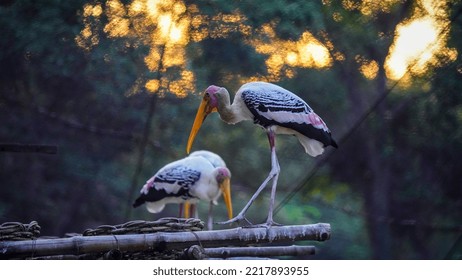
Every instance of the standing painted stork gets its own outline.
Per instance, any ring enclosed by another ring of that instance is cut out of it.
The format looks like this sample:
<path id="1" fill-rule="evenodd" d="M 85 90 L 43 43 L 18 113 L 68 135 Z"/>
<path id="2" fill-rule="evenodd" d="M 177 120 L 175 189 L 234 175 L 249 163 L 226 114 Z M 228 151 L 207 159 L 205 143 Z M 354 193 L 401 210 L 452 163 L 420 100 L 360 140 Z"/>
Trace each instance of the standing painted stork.
<path id="1" fill-rule="evenodd" d="M 280 171 L 280 168 L 276 154 L 275 141 L 275 134 L 287 134 L 296 136 L 308 155 L 315 157 L 323 153 L 325 147 L 330 146 L 337 148 L 337 144 L 333 139 L 330 131 L 324 122 L 310 107 L 306 102 L 288 90 L 274 84 L 263 82 L 252 82 L 242 85 L 235 95 L 233 103 L 230 105 L 230 97 L 228 92 L 225 88 L 212 85 L 207 88 L 205 92 L 194 121 L 187 144 L 187 152 L 189 153 L 194 139 L 207 115 L 213 112 L 218 112 L 222 120 L 230 125 L 246 120 L 251 120 L 266 130 L 271 151 L 271 171 L 247 204 L 237 216 L 220 224 L 227 224 L 244 220 L 251 224 L 245 217 L 245 213 L 259 194 L 266 186 L 271 179 L 273 179 L 267 222 L 264 226 L 269 227 L 276 224 L 273 220 L 273 212 L 277 182 Z"/>
<path id="2" fill-rule="evenodd" d="M 187 157 L 168 164 L 160 169 L 154 176 L 150 178 L 142 188 L 139 196 L 133 204 L 135 208 L 145 203 L 148 211 L 152 213 L 159 213 L 164 209 L 165 205 L 171 203 L 184 204 L 185 216 L 189 216 L 189 204 L 194 205 L 200 200 L 204 200 L 210 202 L 208 219 L 208 228 L 212 230 L 212 206 L 217 204 L 217 200 L 222 193 L 227 208 L 229 219 L 233 218 L 230 188 L 230 181 L 231 173 L 222 159 L 217 155 L 208 151 L 197 151 Z"/>

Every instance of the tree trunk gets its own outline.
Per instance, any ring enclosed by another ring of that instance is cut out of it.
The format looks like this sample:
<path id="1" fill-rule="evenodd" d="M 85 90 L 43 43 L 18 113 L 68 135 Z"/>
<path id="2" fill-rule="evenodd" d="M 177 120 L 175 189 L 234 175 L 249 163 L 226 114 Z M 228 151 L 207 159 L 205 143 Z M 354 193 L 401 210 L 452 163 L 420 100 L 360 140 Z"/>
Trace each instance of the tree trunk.
<path id="1" fill-rule="evenodd" d="M 372 174 L 372 178 L 370 188 L 364 188 L 366 200 L 367 221 L 373 252 L 373 259 L 391 259 L 390 226 L 389 222 L 390 218 L 390 212 L 389 208 L 390 202 L 390 178 L 391 174 L 390 165 L 384 153 L 387 143 L 387 137 L 389 130 L 389 123 L 386 119 L 387 107 L 385 100 L 378 106 L 375 116 L 379 119 L 380 128 L 371 127 L 371 121 L 367 127 L 368 132 L 364 135 L 367 135 L 369 139 L 365 139 L 367 154 L 366 160 Z M 379 98 L 387 93 L 385 72 L 382 63 L 376 81 L 377 98 Z"/>

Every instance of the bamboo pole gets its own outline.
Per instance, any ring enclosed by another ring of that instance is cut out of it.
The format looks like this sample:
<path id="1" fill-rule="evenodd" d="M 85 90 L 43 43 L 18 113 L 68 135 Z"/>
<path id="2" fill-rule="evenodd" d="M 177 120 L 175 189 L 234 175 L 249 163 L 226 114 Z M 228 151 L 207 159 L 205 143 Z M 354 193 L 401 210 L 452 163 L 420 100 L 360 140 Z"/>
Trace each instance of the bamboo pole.
<path id="1" fill-rule="evenodd" d="M 272 242 L 290 242 L 304 240 L 324 241 L 330 238 L 330 224 L 318 223 L 319 224 L 284 226 L 277 226 L 269 228 L 244 228 L 240 227 L 231 229 L 223 230 L 188 232 L 160 232 L 149 234 L 139 234 L 92 236 L 76 236 L 68 238 L 61 238 L 48 240 L 44 239 L 40 239 L 27 241 L 6 241 L 0 242 L 0 258 L 5 259 L 59 255 L 79 255 L 83 254 L 107 252 L 111 250 L 117 250 L 129 252 L 138 252 L 152 250 L 159 251 L 188 248 L 194 245 L 199 245 L 204 248 L 217 247 L 222 247 L 224 244 L 229 245 L 237 245 L 262 244 Z"/>
<path id="2" fill-rule="evenodd" d="M 289 256 L 300 256 L 315 255 L 315 246 L 302 246 L 292 245 L 290 246 L 272 246 L 250 247 L 228 247 L 206 248 L 202 249 L 204 255 L 208 258 L 225 258 L 248 257 L 259 257 L 257 258 L 266 257 Z M 196 245 L 191 247 L 195 247 L 200 251 L 200 247 Z"/>

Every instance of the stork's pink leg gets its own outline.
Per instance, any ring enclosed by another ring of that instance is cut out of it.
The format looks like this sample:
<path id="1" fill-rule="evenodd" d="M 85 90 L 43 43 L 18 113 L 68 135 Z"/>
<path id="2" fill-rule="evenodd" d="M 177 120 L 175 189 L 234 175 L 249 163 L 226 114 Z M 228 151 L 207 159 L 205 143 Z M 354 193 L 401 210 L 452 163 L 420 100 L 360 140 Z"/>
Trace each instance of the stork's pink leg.
<path id="1" fill-rule="evenodd" d="M 213 203 L 214 202 L 210 201 L 209 206 L 208 216 L 207 229 L 209 230 L 213 230 Z"/>
<path id="2" fill-rule="evenodd" d="M 267 177 L 260 186 L 254 194 L 249 201 L 237 216 L 230 220 L 224 222 L 220 222 L 217 224 L 228 224 L 236 222 L 245 221 L 250 224 L 251 224 L 245 216 L 248 209 L 252 204 L 271 179 L 273 179 L 272 190 L 271 194 L 269 212 L 267 221 L 265 226 L 270 226 L 275 224 L 273 221 L 273 211 L 275 195 L 278 177 L 280 171 L 280 167 L 277 159 L 275 147 L 275 134 L 271 126 L 267 130 L 267 134 L 270 146 L 271 152 L 271 170 Z"/>
<path id="3" fill-rule="evenodd" d="M 273 213 L 275 198 L 278 179 L 279 174 L 280 172 L 280 168 L 277 157 L 276 153 L 276 149 L 273 145 L 271 149 L 271 154 L 272 166 L 271 173 L 275 173 L 273 178 L 271 194 L 269 206 L 269 211 L 267 220 L 266 224 L 269 226 L 275 225 L 277 223 L 274 223 L 273 218 Z"/>

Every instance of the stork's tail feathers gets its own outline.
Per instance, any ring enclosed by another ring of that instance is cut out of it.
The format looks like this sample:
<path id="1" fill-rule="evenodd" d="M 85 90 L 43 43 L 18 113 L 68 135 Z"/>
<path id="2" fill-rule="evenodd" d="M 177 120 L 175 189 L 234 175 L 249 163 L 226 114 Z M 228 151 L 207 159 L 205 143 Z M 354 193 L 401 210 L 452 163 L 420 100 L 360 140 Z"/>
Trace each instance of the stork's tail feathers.
<path id="1" fill-rule="evenodd" d="M 319 141 L 312 139 L 309 138 L 302 135 L 298 135 L 297 138 L 304 148 L 306 153 L 314 157 L 318 156 L 324 153 L 324 148 L 328 145 L 325 145 Z M 336 142 L 331 138 L 330 141 L 331 139 L 330 145 L 334 147 L 334 148 L 338 148 L 338 146 Z"/>
<path id="2" fill-rule="evenodd" d="M 297 138 L 304 148 L 306 153 L 314 157 L 321 155 L 324 151 L 324 144 L 316 140 L 308 138 L 304 136 L 301 135 L 297 137 Z"/>
<path id="3" fill-rule="evenodd" d="M 139 207 L 141 205 L 145 203 L 145 200 L 140 196 L 141 197 L 137 198 L 133 204 L 133 208 Z"/>
<path id="4" fill-rule="evenodd" d="M 146 199 L 144 195 L 142 195 L 138 198 L 137 198 L 133 204 L 134 209 L 135 208 L 140 206 L 141 205 L 146 203 L 146 209 L 151 213 L 157 213 L 161 212 L 164 208 L 166 203 L 164 200 L 156 201 L 155 202 L 147 200 Z"/>

